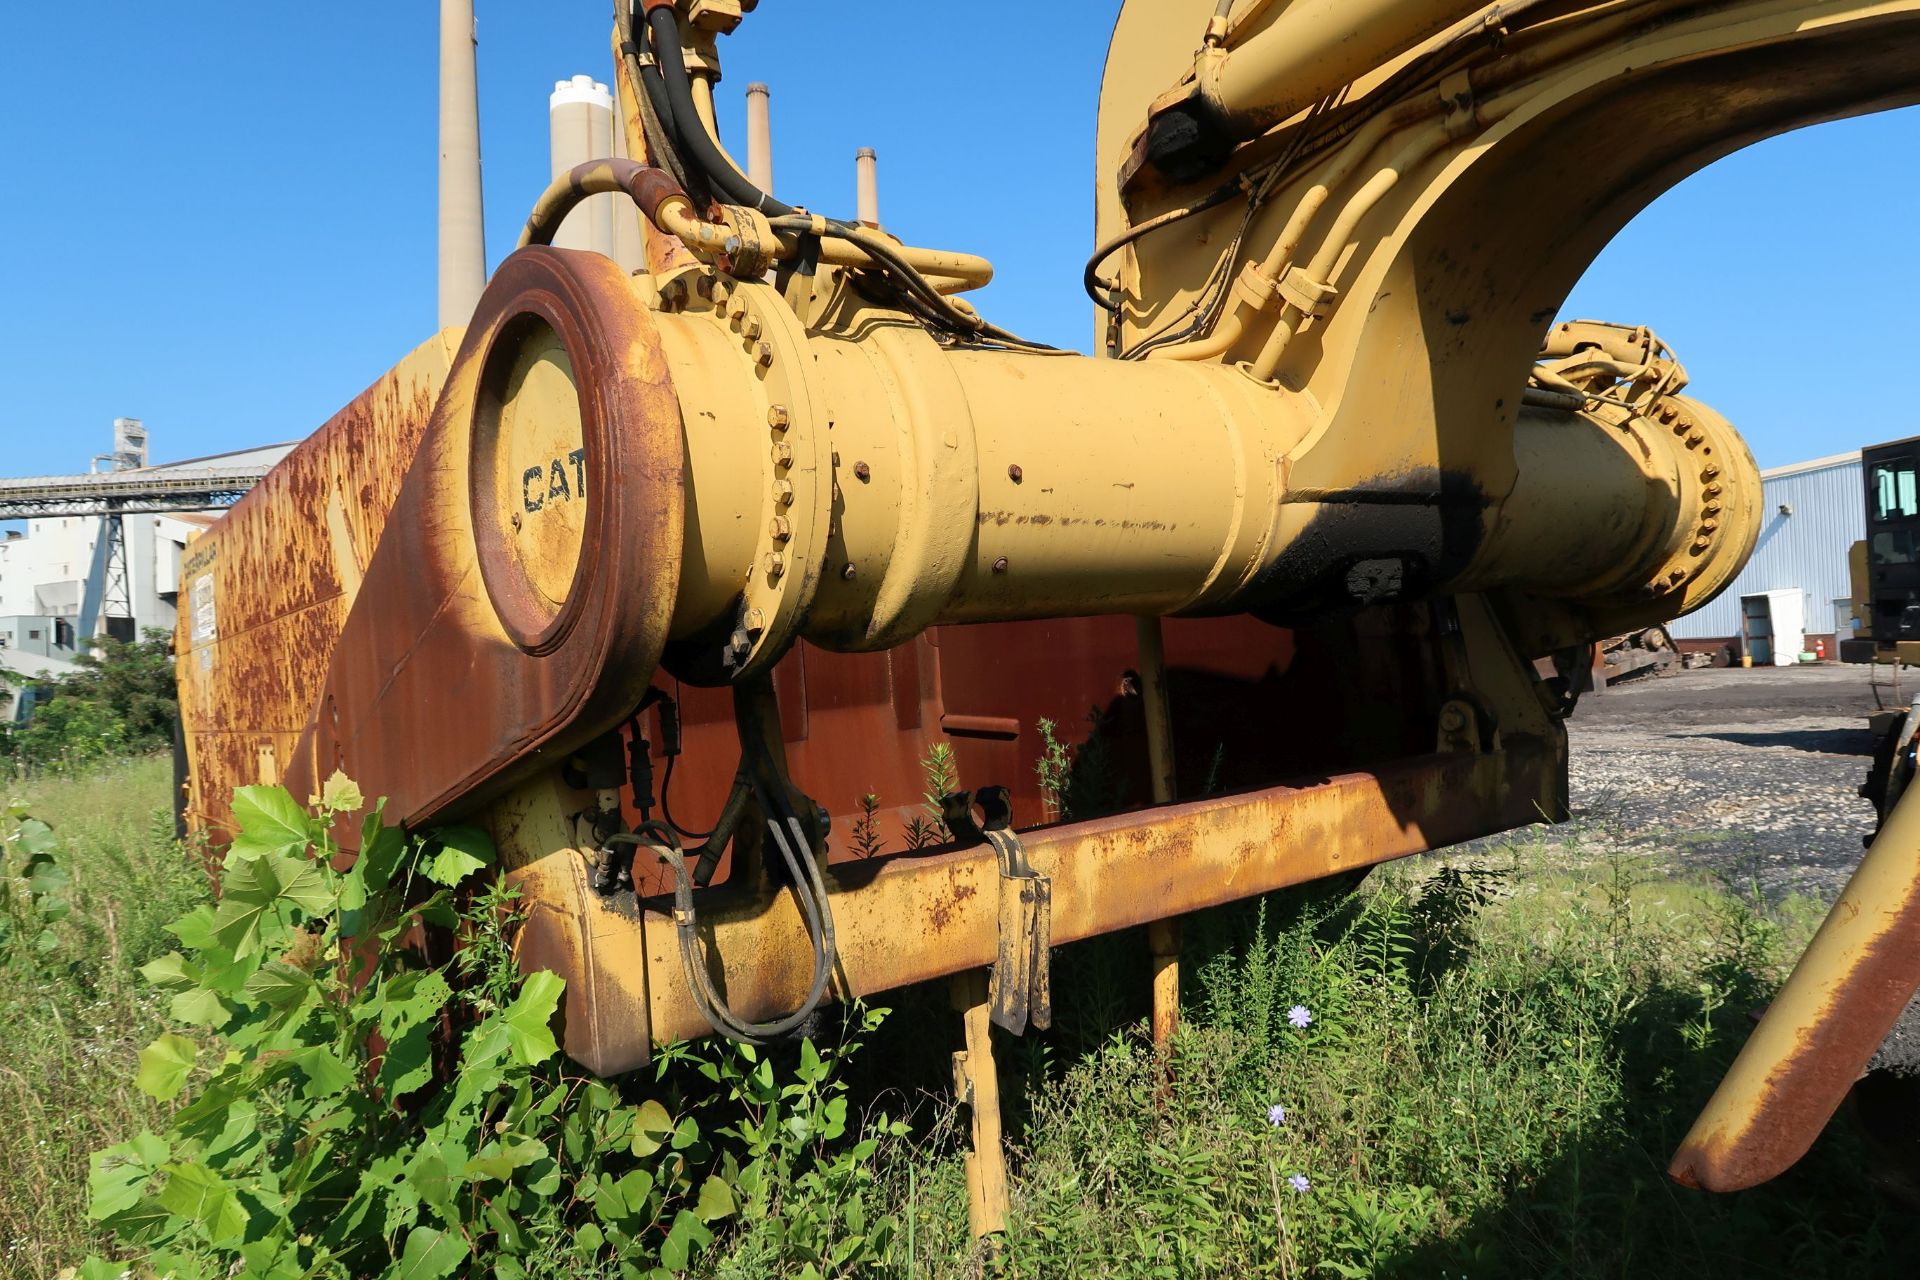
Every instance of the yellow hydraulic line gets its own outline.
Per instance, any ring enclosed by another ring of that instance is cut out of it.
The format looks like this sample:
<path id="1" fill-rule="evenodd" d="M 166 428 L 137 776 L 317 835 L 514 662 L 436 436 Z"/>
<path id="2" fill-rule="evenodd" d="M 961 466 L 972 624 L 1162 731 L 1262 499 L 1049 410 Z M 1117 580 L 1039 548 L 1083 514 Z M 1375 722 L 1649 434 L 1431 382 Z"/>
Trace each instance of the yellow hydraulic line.
<path id="1" fill-rule="evenodd" d="M 1366 183 L 1342 211 L 1305 272 L 1315 282 L 1328 282 L 1335 266 L 1361 222 L 1397 183 L 1403 174 L 1423 162 L 1447 142 L 1447 131 L 1436 125 L 1421 129 Z M 1258 380 L 1270 380 L 1295 330 L 1308 313 L 1289 301 L 1249 372 Z"/>
<path id="2" fill-rule="evenodd" d="M 1314 217 L 1322 210 L 1334 187 L 1345 181 L 1390 131 L 1437 111 L 1441 104 L 1437 99 L 1422 101 L 1376 115 L 1358 130 L 1333 157 L 1323 163 L 1264 259 L 1257 265 L 1258 298 L 1235 281 L 1235 306 L 1206 340 L 1160 348 L 1149 354 L 1148 359 L 1211 360 L 1227 352 L 1238 342 L 1252 316 L 1265 308 L 1284 270 L 1290 263 Z"/>
<path id="3" fill-rule="evenodd" d="M 1744 1189 L 1780 1174 L 1809 1149 L 1920 986 L 1920 788 L 1909 788 L 1886 821 L 1816 935 L 1674 1156 L 1669 1173 L 1682 1184 L 1722 1192 Z"/>

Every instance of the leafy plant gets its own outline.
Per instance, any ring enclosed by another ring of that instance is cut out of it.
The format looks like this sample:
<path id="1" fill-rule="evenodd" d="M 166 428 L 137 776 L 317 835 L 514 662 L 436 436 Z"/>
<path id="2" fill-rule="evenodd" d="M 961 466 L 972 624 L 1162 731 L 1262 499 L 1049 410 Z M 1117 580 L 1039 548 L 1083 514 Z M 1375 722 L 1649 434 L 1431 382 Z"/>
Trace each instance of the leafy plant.
<path id="1" fill-rule="evenodd" d="M 783 1256 L 832 1271 L 886 1248 L 891 1219 L 867 1212 L 859 1192 L 874 1145 L 895 1128 L 884 1119 L 847 1149 L 847 1101 L 825 1055 L 803 1044 L 792 1083 L 748 1046 L 671 1046 L 659 1056 L 647 1096 L 629 1096 L 633 1083 L 584 1079 L 563 1069 L 551 1025 L 565 985 L 553 972 L 518 974 L 511 943 L 519 920 L 515 891 L 483 876 L 495 857 L 483 832 L 458 827 L 417 842 L 382 824 L 379 804 L 365 820 L 350 871 L 336 872 L 335 821 L 366 806 L 357 786 L 337 774 L 306 810 L 281 788 L 242 788 L 233 802 L 239 834 L 226 853 L 219 905 L 198 907 L 171 927 L 182 946 L 141 970 L 169 998 L 172 1028 L 141 1051 L 137 1085 L 155 1100 L 182 1101 L 170 1124 L 97 1154 L 90 1179 L 90 1214 L 163 1274 L 181 1277 L 371 1276 L 424 1280 L 460 1275 L 649 1277 L 683 1272 L 713 1246 L 720 1223 L 777 1224 Z M 427 930 L 449 932 L 462 942 L 448 965 L 429 965 L 409 943 Z M 796 1187 L 809 1190 L 807 1214 L 780 1212 Z M 874 1011 L 839 1051 L 844 1056 L 883 1014 Z"/>
<path id="2" fill-rule="evenodd" d="M 868 793 L 860 798 L 861 815 L 853 821 L 851 832 L 851 841 L 855 852 L 863 859 L 872 858 L 883 852 L 883 842 L 878 830 L 879 799 L 875 793 Z"/>
<path id="3" fill-rule="evenodd" d="M 25 805 L 10 803 L 0 813 L 0 906 L 0 956 L 5 956 L 24 940 L 34 953 L 43 955 L 56 949 L 59 940 L 52 926 L 68 914 L 71 906 L 64 895 L 70 883 L 70 874 L 54 854 L 55 840 L 50 826 L 28 815 Z"/>
<path id="4" fill-rule="evenodd" d="M 953 836 L 944 819 L 944 797 L 959 789 L 957 766 L 951 745 L 943 742 L 932 744 L 921 763 L 926 790 L 923 795 L 923 805 L 929 816 L 931 825 L 938 833 L 940 841 L 952 840 Z"/>
<path id="5" fill-rule="evenodd" d="M 1055 721 L 1042 716 L 1036 723 L 1036 728 L 1041 741 L 1042 750 L 1035 766 L 1044 803 L 1050 819 L 1064 819 L 1071 816 L 1064 803 L 1071 777 L 1072 756 L 1069 748 L 1057 738 Z"/>
<path id="6" fill-rule="evenodd" d="M 74 660 L 76 671 L 50 683 L 51 700 L 38 706 L 25 726 L 9 733 L 4 747 L 20 764 L 38 769 L 60 770 L 92 765 L 111 756 L 161 750 L 170 745 L 177 709 L 171 635 L 151 628 L 140 641 L 100 638 Z"/>

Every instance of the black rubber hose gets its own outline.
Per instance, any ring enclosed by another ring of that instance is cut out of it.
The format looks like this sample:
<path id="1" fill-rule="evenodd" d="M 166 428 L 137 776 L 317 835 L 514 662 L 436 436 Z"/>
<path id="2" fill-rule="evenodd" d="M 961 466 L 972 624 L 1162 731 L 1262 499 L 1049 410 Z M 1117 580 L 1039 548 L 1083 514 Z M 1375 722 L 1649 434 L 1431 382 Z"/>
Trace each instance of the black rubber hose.
<path id="1" fill-rule="evenodd" d="M 653 9 L 646 15 L 656 65 L 662 74 L 677 136 L 685 156 L 732 203 L 758 210 L 771 218 L 792 215 L 797 210 L 756 187 L 729 162 L 706 131 L 695 106 L 691 81 L 682 54 L 678 19 L 673 8 L 663 5 Z"/>

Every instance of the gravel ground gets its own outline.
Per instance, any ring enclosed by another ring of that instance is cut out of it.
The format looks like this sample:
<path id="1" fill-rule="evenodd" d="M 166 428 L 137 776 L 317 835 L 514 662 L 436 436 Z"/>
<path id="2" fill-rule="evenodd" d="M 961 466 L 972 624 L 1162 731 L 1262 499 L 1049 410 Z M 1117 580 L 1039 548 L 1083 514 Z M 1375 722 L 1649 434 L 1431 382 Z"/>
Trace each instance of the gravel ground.
<path id="1" fill-rule="evenodd" d="M 1872 741 L 1866 719 L 1877 707 L 1871 667 L 1835 665 L 1761 669 L 1702 669 L 1640 679 L 1582 699 L 1569 725 L 1572 822 L 1531 829 L 1543 839 L 1593 856 L 1617 849 L 1658 856 L 1671 865 L 1705 871 L 1775 901 L 1797 893 L 1830 904 L 1858 863 L 1874 820 L 1871 805 L 1856 793 L 1871 763 Z M 1920 1004 L 1916 998 L 1871 1064 L 1903 1077 L 1920 1077 Z M 1910 672 L 1898 691 L 1883 684 L 1879 697 L 1891 707 L 1920 694 L 1920 679 Z"/>
<path id="2" fill-rule="evenodd" d="M 1870 805 L 1856 794 L 1870 763 L 1872 745 L 1866 718 L 1876 705 L 1867 667 L 1835 665 L 1745 670 L 1709 668 L 1645 678 L 1582 699 L 1570 724 L 1572 823 L 1539 831 L 1551 842 L 1578 841 L 1584 849 L 1665 853 L 1677 866 L 1702 869 L 1744 885 L 1752 883 L 1771 900 L 1797 892 L 1830 902 L 1858 862 L 1873 819 Z M 1902 699 L 1920 690 L 1903 687 Z"/>

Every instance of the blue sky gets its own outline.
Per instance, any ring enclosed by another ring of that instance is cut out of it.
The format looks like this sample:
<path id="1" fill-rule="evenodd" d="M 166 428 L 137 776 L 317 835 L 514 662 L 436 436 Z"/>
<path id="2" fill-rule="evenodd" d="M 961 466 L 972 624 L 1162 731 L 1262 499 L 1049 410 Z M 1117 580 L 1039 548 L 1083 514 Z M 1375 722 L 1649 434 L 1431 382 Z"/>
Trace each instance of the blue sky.
<path id="1" fill-rule="evenodd" d="M 433 1 L 158 5 L 108 0 L 94 5 L 11 5 L 0 47 L 0 379 L 0 475 L 75 471 L 107 446 L 114 415 L 144 417 L 164 459 L 304 436 L 432 329 L 434 320 L 435 8 Z M 740 93 L 755 78 L 773 85 L 775 169 L 782 195 L 825 209 L 851 210 L 855 148 L 879 150 L 883 219 L 909 240 L 989 255 L 999 278 L 978 300 L 996 321 L 1033 337 L 1084 348 L 1092 329 L 1077 279 L 1091 239 L 1093 109 L 1114 5 L 1080 0 L 1050 6 L 1048 56 L 967 6 L 854 0 L 768 0 L 723 47 L 727 131 L 738 142 Z M 1920 275 L 1918 116 L 1910 110 L 1802 131 L 1729 158 L 1671 192 L 1618 237 L 1568 301 L 1567 314 L 1650 323 L 1681 352 L 1699 393 L 1740 425 L 1767 466 L 1920 432 L 1920 414 L 1885 392 L 1911 318 L 1906 299 Z M 489 257 L 503 257 L 547 174 L 545 98 L 554 80 L 582 71 L 607 79 L 609 5 L 601 0 L 477 1 Z M 827 37 L 871 33 L 853 69 Z"/>

